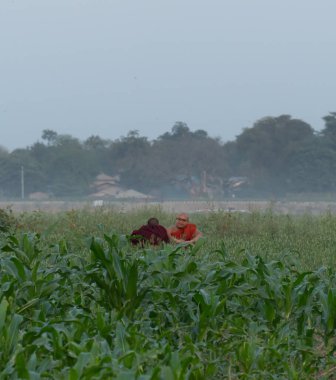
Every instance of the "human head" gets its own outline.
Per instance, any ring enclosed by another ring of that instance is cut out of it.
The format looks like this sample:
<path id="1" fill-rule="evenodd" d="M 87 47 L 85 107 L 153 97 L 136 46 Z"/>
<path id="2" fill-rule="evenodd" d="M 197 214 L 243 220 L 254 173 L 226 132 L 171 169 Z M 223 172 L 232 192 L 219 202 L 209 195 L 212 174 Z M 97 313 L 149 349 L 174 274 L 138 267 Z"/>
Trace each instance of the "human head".
<path id="1" fill-rule="evenodd" d="M 183 228 L 187 225 L 189 221 L 189 217 L 188 214 L 184 213 L 181 213 L 176 216 L 176 222 L 175 224 L 177 228 Z"/>
<path id="2" fill-rule="evenodd" d="M 153 227 L 154 226 L 159 225 L 159 220 L 157 218 L 153 217 L 151 218 L 147 221 L 147 223 L 148 225 Z"/>

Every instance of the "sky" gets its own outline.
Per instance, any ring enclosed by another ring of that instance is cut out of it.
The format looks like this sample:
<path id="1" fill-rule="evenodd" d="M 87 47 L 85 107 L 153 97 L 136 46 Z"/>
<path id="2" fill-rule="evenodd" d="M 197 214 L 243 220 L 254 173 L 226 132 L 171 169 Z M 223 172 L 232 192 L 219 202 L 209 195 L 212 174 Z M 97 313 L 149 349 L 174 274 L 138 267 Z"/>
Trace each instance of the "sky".
<path id="1" fill-rule="evenodd" d="M 84 140 L 93 135 L 112 140 L 125 136 L 131 130 L 138 130 L 140 135 L 152 140 L 169 131 L 177 121 L 186 122 L 191 131 L 203 129 L 212 137 L 220 137 L 223 142 L 231 141 L 262 117 L 287 114 L 305 121 L 318 131 L 324 127 L 322 117 L 336 110 L 336 43 L 336 0 L 88 0 L 0 0 L 0 145 L 10 150 L 30 146 L 41 139 L 43 129 L 48 129 Z"/>

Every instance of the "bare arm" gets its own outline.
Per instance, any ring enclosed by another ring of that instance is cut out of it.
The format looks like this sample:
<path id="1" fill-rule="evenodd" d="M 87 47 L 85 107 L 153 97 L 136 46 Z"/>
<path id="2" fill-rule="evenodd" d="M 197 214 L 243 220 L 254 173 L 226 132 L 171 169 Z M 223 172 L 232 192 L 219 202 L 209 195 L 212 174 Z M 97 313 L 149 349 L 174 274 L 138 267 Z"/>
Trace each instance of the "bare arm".
<path id="1" fill-rule="evenodd" d="M 173 229 L 173 227 L 169 227 L 171 228 L 167 228 L 167 232 L 170 242 L 175 243 L 181 243 L 185 241 L 182 239 L 178 239 L 171 235 L 171 233 Z"/>
<path id="2" fill-rule="evenodd" d="M 203 235 L 202 232 L 197 229 L 196 230 L 193 237 L 189 242 L 190 243 L 194 243 L 198 241 Z"/>
<path id="3" fill-rule="evenodd" d="M 197 229 L 196 229 L 191 240 L 186 241 L 183 239 L 179 239 L 171 235 L 172 230 L 173 232 L 173 227 L 171 227 L 167 229 L 167 231 L 170 241 L 174 243 L 185 243 L 192 244 L 196 242 L 203 236 L 202 232 Z"/>

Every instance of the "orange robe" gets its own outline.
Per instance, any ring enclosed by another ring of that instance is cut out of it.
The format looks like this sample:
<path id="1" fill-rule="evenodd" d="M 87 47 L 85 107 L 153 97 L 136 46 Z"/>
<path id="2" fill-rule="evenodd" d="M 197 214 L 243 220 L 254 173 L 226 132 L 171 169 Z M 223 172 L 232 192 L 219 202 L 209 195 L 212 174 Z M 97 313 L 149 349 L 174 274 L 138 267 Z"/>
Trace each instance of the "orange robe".
<path id="1" fill-rule="evenodd" d="M 197 228 L 195 224 L 188 223 L 184 228 L 177 228 L 171 231 L 171 236 L 177 239 L 182 239 L 180 240 L 188 241 L 192 240 L 196 232 Z"/>

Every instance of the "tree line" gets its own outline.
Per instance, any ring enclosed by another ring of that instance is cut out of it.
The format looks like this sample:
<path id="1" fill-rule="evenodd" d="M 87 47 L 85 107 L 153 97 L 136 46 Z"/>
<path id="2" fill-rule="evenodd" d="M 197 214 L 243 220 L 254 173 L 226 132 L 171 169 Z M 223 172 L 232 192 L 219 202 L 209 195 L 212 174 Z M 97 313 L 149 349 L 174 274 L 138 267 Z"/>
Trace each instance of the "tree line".
<path id="1" fill-rule="evenodd" d="M 210 137 L 205 130 L 192 131 L 186 123 L 177 121 L 169 131 L 151 141 L 135 130 L 129 131 L 127 135 L 114 140 L 103 139 L 98 136 L 91 136 L 83 142 L 70 135 L 59 134 L 52 130 L 47 129 L 42 132 L 41 140 L 26 148 L 16 149 L 9 153 L 5 148 L 0 148 L 0 198 L 20 198 L 22 189 L 20 170 L 24 167 L 24 193 L 43 192 L 55 197 L 85 197 L 92 192 L 92 183 L 99 172 L 114 176 L 118 175 L 122 186 L 160 197 L 178 196 L 186 197 L 191 195 L 190 188 L 200 189 L 192 195 L 197 196 L 210 195 L 205 190 L 213 188 L 213 194 L 224 197 L 234 192 L 243 196 L 272 195 L 281 196 L 298 193 L 324 193 L 336 191 L 336 112 L 332 112 L 323 118 L 325 127 L 318 133 L 308 123 L 287 115 L 263 118 L 255 122 L 252 127 L 246 128 L 232 141 L 223 143 L 220 138 Z M 230 186 L 230 178 L 246 178 L 244 186 L 234 191 Z"/>

